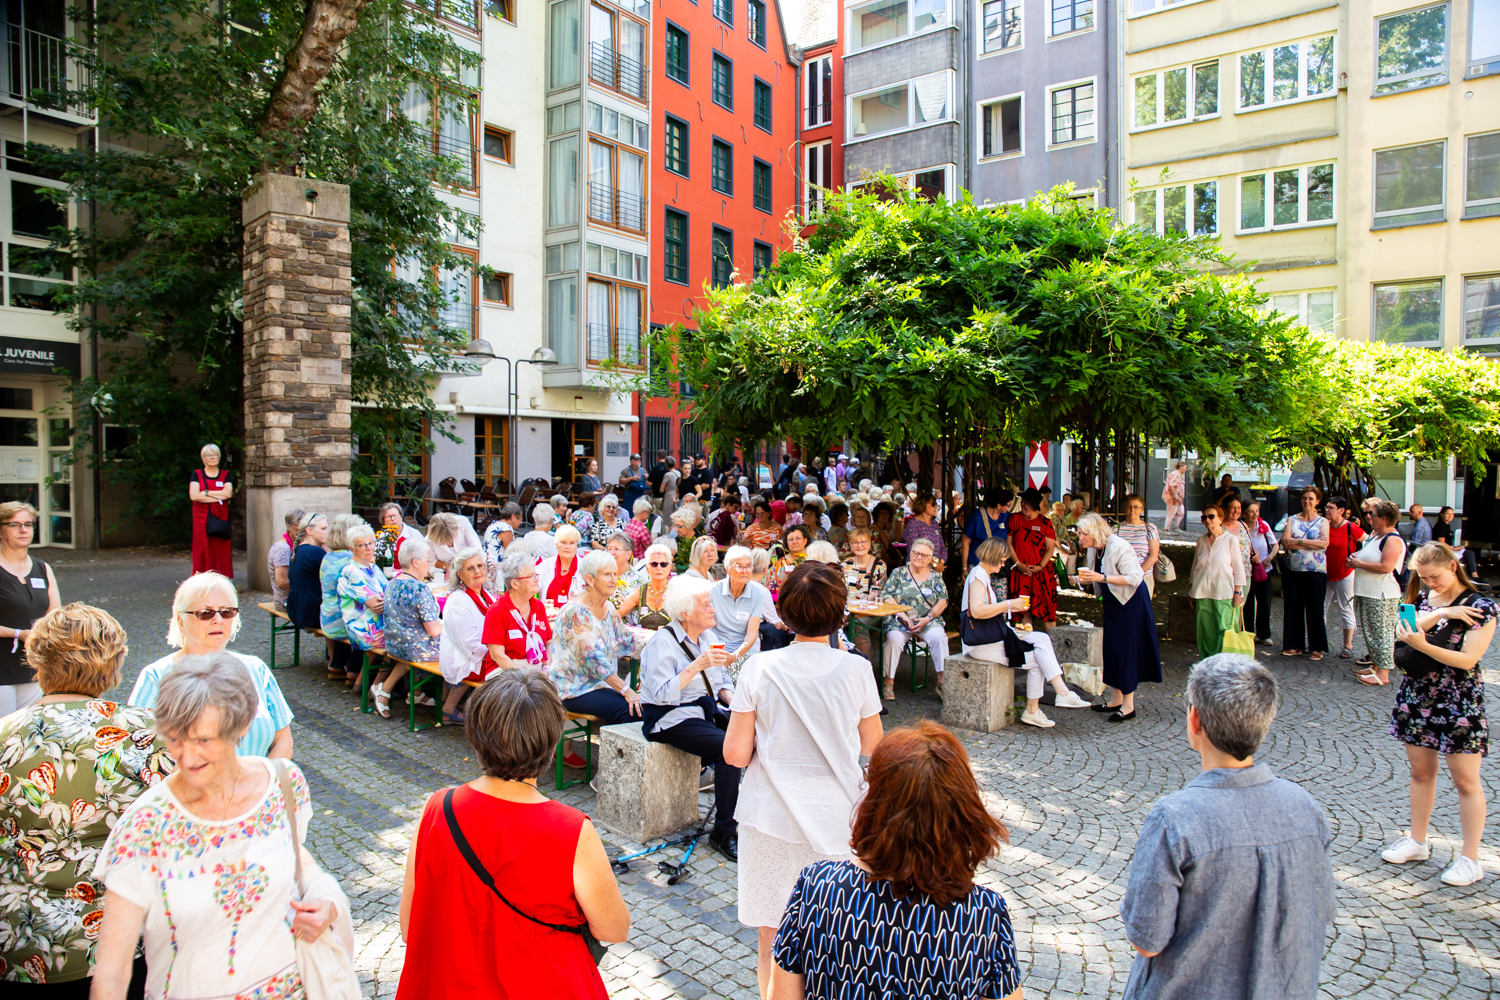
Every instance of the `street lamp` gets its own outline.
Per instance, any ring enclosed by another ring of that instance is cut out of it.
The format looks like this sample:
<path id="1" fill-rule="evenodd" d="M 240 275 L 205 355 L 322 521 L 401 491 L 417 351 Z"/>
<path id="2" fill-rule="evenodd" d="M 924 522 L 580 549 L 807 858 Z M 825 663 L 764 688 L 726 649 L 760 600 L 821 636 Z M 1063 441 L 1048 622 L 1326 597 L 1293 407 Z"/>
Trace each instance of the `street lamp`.
<path id="1" fill-rule="evenodd" d="M 491 344 L 485 340 L 476 338 L 465 345 L 462 355 L 465 359 L 481 367 L 497 357 Z"/>
<path id="2" fill-rule="evenodd" d="M 545 346 L 536 348 L 529 359 L 524 358 L 513 361 L 497 355 L 489 342 L 477 337 L 464 346 L 462 355 L 465 360 L 481 368 L 492 360 L 499 360 L 505 363 L 507 387 L 508 445 L 507 468 L 513 475 L 515 470 L 516 424 L 518 417 L 518 364 L 529 363 L 540 368 L 548 368 L 559 364 L 555 351 Z"/>

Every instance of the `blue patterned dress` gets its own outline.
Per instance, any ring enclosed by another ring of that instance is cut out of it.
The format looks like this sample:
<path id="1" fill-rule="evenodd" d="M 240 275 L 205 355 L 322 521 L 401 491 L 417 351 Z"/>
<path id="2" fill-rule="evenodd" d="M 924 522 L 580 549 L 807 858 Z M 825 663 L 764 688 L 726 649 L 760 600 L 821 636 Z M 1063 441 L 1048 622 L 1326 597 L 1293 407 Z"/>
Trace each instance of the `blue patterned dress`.
<path id="1" fill-rule="evenodd" d="M 423 623 L 441 621 L 441 615 L 436 598 L 428 585 L 412 577 L 402 574 L 392 579 L 386 587 L 384 613 L 384 642 L 387 652 L 395 658 L 409 662 L 435 662 L 438 658 L 440 636 L 428 636 Z"/>
<path id="2" fill-rule="evenodd" d="M 384 596 L 386 581 L 383 571 L 374 565 L 366 566 L 351 560 L 341 572 L 338 583 L 338 591 L 345 630 L 351 643 L 364 651 L 383 646 L 384 617 L 368 608 L 368 602 L 371 598 Z"/>

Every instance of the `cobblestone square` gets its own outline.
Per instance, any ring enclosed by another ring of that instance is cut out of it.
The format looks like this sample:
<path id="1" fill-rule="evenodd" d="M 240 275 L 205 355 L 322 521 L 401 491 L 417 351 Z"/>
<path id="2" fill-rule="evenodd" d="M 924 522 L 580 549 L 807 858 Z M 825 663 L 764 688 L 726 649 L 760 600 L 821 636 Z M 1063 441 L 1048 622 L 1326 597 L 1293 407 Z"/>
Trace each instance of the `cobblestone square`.
<path id="1" fill-rule="evenodd" d="M 1500 968 L 1500 905 L 1495 901 L 1500 859 L 1491 839 L 1480 852 L 1489 877 L 1467 888 L 1443 887 L 1438 878 L 1459 845 L 1456 796 L 1446 776 L 1440 778 L 1430 861 L 1400 868 L 1382 863 L 1377 852 L 1405 831 L 1406 769 L 1402 747 L 1386 733 L 1393 688 L 1370 688 L 1355 681 L 1349 661 L 1279 657 L 1275 647 L 1261 647 L 1282 682 L 1283 707 L 1259 759 L 1306 787 L 1327 810 L 1336 837 L 1332 848 L 1340 908 L 1322 968 L 1325 996 L 1481 998 L 1493 995 Z M 1018 725 L 992 735 L 960 731 L 992 809 L 1011 831 L 1011 845 L 982 869 L 980 879 L 1004 894 L 1011 908 L 1027 997 L 1118 997 L 1133 959 L 1117 915 L 1137 830 L 1154 800 L 1191 780 L 1199 763 L 1183 737 L 1182 689 L 1194 651 L 1183 643 L 1163 643 L 1166 683 L 1142 687 L 1135 723 L 1107 726 L 1096 713 L 1050 709 L 1057 727 L 1041 731 Z M 301 664 L 276 673 L 294 713 L 295 758 L 311 781 L 316 816 L 308 841 L 321 862 L 338 874 L 355 907 L 357 963 L 368 996 L 393 996 L 403 962 L 397 912 L 406 848 L 427 796 L 475 775 L 460 728 L 406 732 L 404 703 L 396 703 L 390 720 L 360 713 L 356 696 L 324 678 L 320 643 L 304 638 Z M 603 969 L 612 998 L 755 998 L 754 933 L 736 921 L 736 868 L 706 847 L 692 859 L 690 876 L 670 887 L 649 858 L 620 880 L 635 921 L 630 942 L 612 947 Z M 165 637 L 172 591 L 189 570 L 186 554 L 157 551 L 75 552 L 37 551 L 54 565 L 64 601 L 82 600 L 109 609 L 131 634 L 122 698 L 141 666 L 168 652 Z M 243 591 L 244 624 L 234 648 L 269 659 L 269 621 L 253 604 L 267 596 Z M 940 701 L 928 692 L 909 694 L 903 669 L 888 727 L 940 714 Z M 556 796 L 588 813 L 595 795 L 582 783 Z M 1484 660 L 1490 693 L 1500 681 L 1500 655 L 1493 647 Z M 1500 789 L 1493 763 L 1482 772 L 1492 803 Z M 638 847 L 604 833 L 611 854 Z M 291 639 L 279 639 L 278 665 L 290 661 Z M 238 581 L 244 586 L 243 553 L 237 553 Z M 1279 602 L 1272 634 L 1280 635 Z"/>

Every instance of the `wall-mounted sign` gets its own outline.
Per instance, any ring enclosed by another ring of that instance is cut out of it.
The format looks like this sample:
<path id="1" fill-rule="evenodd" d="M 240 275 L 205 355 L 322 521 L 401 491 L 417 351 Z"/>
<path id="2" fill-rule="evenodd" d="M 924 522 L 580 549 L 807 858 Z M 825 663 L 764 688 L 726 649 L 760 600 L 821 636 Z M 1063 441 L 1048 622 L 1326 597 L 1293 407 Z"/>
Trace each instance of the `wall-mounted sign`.
<path id="1" fill-rule="evenodd" d="M 300 363 L 302 383 L 337 385 L 344 383 L 343 362 L 339 359 L 303 358 Z"/>
<path id="2" fill-rule="evenodd" d="M 81 375 L 79 344 L 60 342 L 0 337 L 0 372 L 54 375 L 57 369 L 64 369 L 75 378 Z"/>

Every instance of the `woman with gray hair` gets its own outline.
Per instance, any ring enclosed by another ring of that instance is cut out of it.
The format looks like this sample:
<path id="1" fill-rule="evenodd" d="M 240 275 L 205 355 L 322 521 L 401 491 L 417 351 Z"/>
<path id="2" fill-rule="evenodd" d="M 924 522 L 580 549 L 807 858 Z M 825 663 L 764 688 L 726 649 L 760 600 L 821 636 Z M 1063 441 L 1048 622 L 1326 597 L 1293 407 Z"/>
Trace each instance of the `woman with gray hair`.
<path id="1" fill-rule="evenodd" d="M 565 707 L 573 713 L 595 716 L 605 725 L 630 722 L 641 714 L 641 698 L 619 674 L 619 659 L 635 655 L 643 641 L 624 625 L 609 599 L 615 589 L 615 559 L 607 553 L 594 552 L 583 557 L 578 571 L 585 583 L 581 595 L 566 603 L 554 626 L 556 639 L 548 672 L 557 685 Z M 571 766 L 583 766 L 582 757 L 564 761 Z"/>
<path id="2" fill-rule="evenodd" d="M 557 521 L 554 509 L 547 503 L 539 502 L 534 507 L 531 515 L 534 529 L 526 534 L 523 540 L 530 544 L 537 558 L 542 559 L 551 559 L 556 557 L 557 553 L 555 541 L 551 533 Z"/>
<path id="3" fill-rule="evenodd" d="M 718 546 L 713 538 L 705 535 L 695 539 L 690 550 L 689 566 L 684 576 L 712 582 L 712 569 L 718 561 Z"/>
<path id="4" fill-rule="evenodd" d="M 497 572 L 502 595 L 485 612 L 482 640 L 488 652 L 486 676 L 494 669 L 534 668 L 540 670 L 547 667 L 549 647 L 553 634 L 545 602 L 538 598 L 540 579 L 534 556 L 523 544 L 520 550 L 506 555 Z"/>
<path id="5" fill-rule="evenodd" d="M 439 668 L 446 684 L 451 685 L 446 694 L 443 709 L 445 723 L 462 723 L 464 717 L 457 713 L 458 704 L 467 688 L 464 681 L 481 681 L 496 666 L 488 658 L 483 636 L 485 617 L 496 596 L 487 589 L 487 571 L 484 553 L 478 548 L 461 550 L 455 553 L 453 570 L 448 579 L 448 596 L 443 606 L 443 633 L 438 649 Z M 514 546 L 506 559 L 523 556 L 524 547 Z"/>
<path id="6" fill-rule="evenodd" d="M 472 548 L 483 548 L 481 539 L 468 519 L 456 513 L 438 513 L 429 520 L 426 539 L 432 547 L 435 568 L 445 570 L 451 567 L 457 551 Z"/>
<path id="7" fill-rule="evenodd" d="M 1152 608 L 1141 565 L 1131 544 L 1115 533 L 1101 515 L 1089 512 L 1077 522 L 1079 548 L 1086 550 L 1084 562 L 1076 576 L 1077 583 L 1091 584 L 1103 603 L 1103 679 L 1106 686 L 1105 704 L 1092 706 L 1095 712 L 1111 712 L 1106 721 L 1114 724 L 1136 718 L 1134 695 L 1140 681 L 1158 683 L 1162 680 L 1160 652 Z"/>
<path id="8" fill-rule="evenodd" d="M 271 582 L 273 605 L 277 610 L 285 611 L 289 595 L 289 570 L 293 549 L 293 543 L 301 520 L 306 514 L 301 508 L 292 508 L 285 513 L 284 520 L 285 531 L 267 550 L 267 567 Z"/>
<path id="9" fill-rule="evenodd" d="M 375 563 L 375 533 L 369 525 L 363 524 L 349 529 L 346 533 L 352 559 L 343 567 L 337 587 L 346 634 L 350 642 L 368 655 L 370 650 L 384 646 L 384 596 L 387 580 Z"/>
<path id="10" fill-rule="evenodd" d="M 221 450 L 215 443 L 203 445 L 200 454 L 204 467 L 193 472 L 188 485 L 189 496 L 193 509 L 192 540 L 192 573 L 214 571 L 232 579 L 233 573 L 231 542 L 229 530 L 229 502 L 234 493 L 233 474 L 221 468 Z M 210 531 L 210 516 L 215 523 Z"/>
<path id="11" fill-rule="evenodd" d="M 643 558 L 647 547 L 651 544 L 652 534 L 648 522 L 653 512 L 653 506 L 649 499 L 642 497 L 636 500 L 632 507 L 632 517 L 623 525 L 623 529 L 633 546 L 633 558 L 638 559 Z"/>
<path id="12" fill-rule="evenodd" d="M 316 941 L 332 927 L 336 944 L 353 956 L 348 901 L 332 877 L 321 871 L 303 846 L 313 812 L 306 780 L 295 763 L 235 754 L 258 713 L 259 693 L 250 672 L 234 654 L 221 653 L 185 657 L 162 682 L 155 708 L 156 726 L 178 767 L 171 776 L 150 786 L 119 818 L 102 849 L 92 875 L 106 887 L 104 915 L 99 931 L 92 994 L 93 1000 L 120 1000 L 126 996 L 137 945 L 144 937 L 148 997 L 224 997 L 227 989 L 238 996 L 302 996 L 305 990 L 296 963 L 295 940 Z M 303 870 L 301 893 L 296 881 L 299 856 Z"/>
<path id="13" fill-rule="evenodd" d="M 389 701 L 394 687 L 408 672 L 407 663 L 431 663 L 438 659 L 439 638 L 443 629 L 440 609 L 427 580 L 431 573 L 433 560 L 431 548 L 424 538 L 419 537 L 406 542 L 403 547 L 403 564 L 386 586 L 384 596 L 384 644 L 387 654 L 396 662 L 378 672 L 370 691 L 377 713 L 386 718 L 390 717 Z M 432 705 L 432 698 L 418 692 L 409 695 L 419 705 Z"/>
<path id="14" fill-rule="evenodd" d="M 342 606 L 338 588 L 343 569 L 353 560 L 346 534 L 351 528 L 367 524 L 361 516 L 350 513 L 334 515 L 326 536 L 327 553 L 319 565 L 321 600 L 319 615 L 321 628 L 331 647 L 329 672 L 330 678 L 342 674 L 350 687 L 359 680 L 363 664 L 363 652 L 349 643 L 343 617 Z"/>

